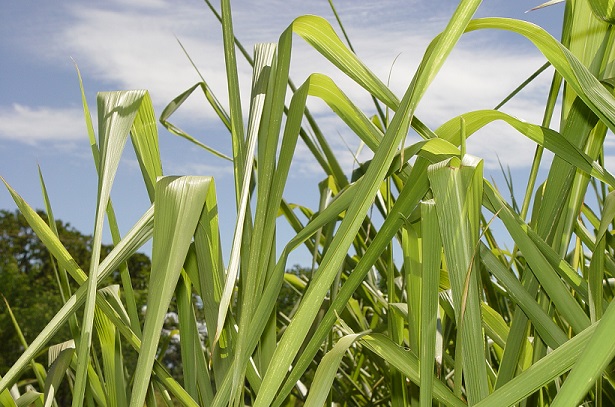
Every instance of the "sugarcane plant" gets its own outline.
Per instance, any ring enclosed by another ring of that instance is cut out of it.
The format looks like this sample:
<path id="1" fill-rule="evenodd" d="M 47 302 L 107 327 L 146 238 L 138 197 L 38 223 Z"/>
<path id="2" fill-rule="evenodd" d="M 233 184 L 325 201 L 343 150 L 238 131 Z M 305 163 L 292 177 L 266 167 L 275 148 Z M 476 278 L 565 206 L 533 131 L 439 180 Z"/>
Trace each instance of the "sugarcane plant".
<path id="1" fill-rule="evenodd" d="M 56 232 L 3 180 L 18 207 L 54 258 L 64 305 L 31 344 L 24 341 L 25 351 L 0 380 L 0 403 L 7 406 L 52 405 L 59 383 L 69 381 L 74 405 L 144 406 L 167 405 L 205 406 L 252 405 L 537 406 L 615 405 L 615 378 L 611 362 L 615 352 L 613 289 L 615 249 L 611 226 L 615 215 L 615 179 L 605 168 L 604 139 L 615 127 L 613 28 L 614 0 L 566 0 L 561 40 L 526 21 L 497 18 L 472 19 L 481 1 L 461 0 L 445 29 L 431 41 L 405 93 L 400 98 L 356 56 L 347 37 L 342 40 L 329 22 L 318 16 L 298 16 L 273 44 L 258 44 L 250 55 L 233 33 L 230 0 L 222 0 L 220 12 L 206 0 L 222 26 L 229 106 L 221 104 L 204 78 L 170 102 L 159 118 L 165 129 L 204 148 L 205 153 L 233 161 L 236 219 L 229 259 L 224 259 L 218 221 L 218 204 L 214 179 L 206 176 L 163 176 L 156 117 L 147 91 L 100 92 L 97 99 L 98 131 L 94 130 L 82 85 L 83 107 L 99 182 L 91 266 L 84 271 L 60 242 Z M 554 69 L 542 123 L 529 123 L 506 113 L 506 103 L 493 110 L 469 111 L 432 129 L 414 115 L 424 95 L 464 32 L 504 29 L 529 39 Z M 466 140 L 483 127 L 500 120 L 537 145 L 521 206 L 514 205 L 485 177 L 483 159 L 466 153 Z M 119 234 L 110 192 L 128 135 L 138 160 L 152 205 L 124 237 Z M 232 157 L 225 156 L 172 123 L 172 116 L 195 91 L 202 91 L 231 137 Z M 374 109 L 362 111 L 329 76 L 313 73 L 298 87 L 288 78 L 294 39 L 304 41 L 373 97 Z M 374 156 L 347 175 L 305 102 L 320 98 Z M 298 143 L 304 143 L 327 177 L 313 189 L 320 199 L 316 208 L 286 201 L 284 192 Z M 152 239 L 152 264 L 146 314 L 141 322 L 125 260 Z M 183 378 L 172 377 L 160 360 L 162 325 L 172 299 L 176 301 Z M 302 246 L 313 252 L 313 266 L 307 277 L 289 273 L 288 254 Z M 253 66 L 249 110 L 242 111 L 237 66 L 240 57 Z M 276 308 L 284 285 L 292 287 L 297 299 L 291 311 Z M 102 260 L 100 250 L 105 219 L 112 232 L 115 248 Z M 49 343 L 59 328 L 68 322 L 73 340 L 62 344 Z M 282 218 L 296 233 L 280 245 L 275 225 Z M 128 346 L 139 354 L 136 368 L 129 370 L 122 361 Z M 118 269 L 123 280 L 120 286 L 100 286 L 104 278 Z M 201 304 L 208 335 L 199 336 L 197 302 Z M 37 386 L 26 391 L 20 378 L 31 370 Z M 490 225 L 497 219 L 506 229 L 494 234 Z M 538 184 L 538 170 L 547 167 L 547 180 Z M 36 358 L 43 352 L 50 354 L 47 368 Z M 551 162 L 542 160 L 544 148 L 555 154 Z M 511 250 L 499 243 L 507 238 L 514 242 Z M 406 142 L 409 134 L 421 136 L 417 143 Z M 42 182 L 48 214 L 53 213 Z M 553 117 L 560 98 L 561 115 Z M 80 287 L 71 293 L 69 281 Z"/>

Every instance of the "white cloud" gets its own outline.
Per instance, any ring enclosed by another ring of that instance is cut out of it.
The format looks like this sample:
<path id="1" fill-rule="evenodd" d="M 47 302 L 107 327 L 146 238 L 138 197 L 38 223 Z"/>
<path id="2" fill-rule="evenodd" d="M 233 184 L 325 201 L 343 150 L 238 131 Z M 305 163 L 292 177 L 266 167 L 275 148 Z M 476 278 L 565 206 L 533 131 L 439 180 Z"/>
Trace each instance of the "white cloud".
<path id="1" fill-rule="evenodd" d="M 14 140 L 33 145 L 50 142 L 59 143 L 87 140 L 87 136 L 82 109 L 78 108 L 31 107 L 18 104 L 14 104 L 9 108 L 0 108 L 0 138 Z"/>
<path id="2" fill-rule="evenodd" d="M 204 4 L 192 4 L 169 0 L 126 2 L 115 1 L 101 5 L 70 4 L 66 9 L 69 19 L 55 23 L 57 35 L 43 38 L 31 46 L 51 59 L 75 57 L 85 77 L 92 76 L 115 88 L 145 88 L 149 90 L 158 114 L 168 102 L 200 79 L 175 40 L 175 35 L 181 40 L 222 103 L 226 106 L 226 79 L 219 23 Z M 519 47 L 492 41 L 486 35 L 475 34 L 463 39 L 429 89 L 417 112 L 420 118 L 434 128 L 445 121 L 465 111 L 492 107 L 544 62 L 542 57 Z M 412 77 L 428 43 L 445 25 L 453 7 L 434 8 L 420 1 L 406 2 L 401 6 L 399 1 L 387 0 L 386 4 L 342 1 L 337 6 L 358 54 L 383 81 L 387 82 L 390 73 L 390 87 L 401 98 Z M 259 2 L 237 1 L 232 4 L 236 33 L 250 51 L 254 41 L 275 41 L 294 17 L 306 13 L 325 15 L 337 30 L 330 8 L 325 4 L 293 0 L 281 6 L 279 1 L 266 0 Z M 358 106 L 370 112 L 374 111 L 370 96 L 295 36 L 292 65 L 292 76 L 298 85 L 313 71 L 329 74 Z M 497 162 L 493 149 L 499 154 L 501 161 L 513 167 L 529 165 L 533 155 L 534 146 L 506 129 L 491 127 L 473 138 L 480 141 L 470 145 L 478 155 L 484 154 L 489 163 Z M 84 137 L 72 129 L 82 125 L 81 114 L 72 109 L 33 108 L 19 107 L 22 111 L 13 120 L 13 129 L 17 129 L 19 119 L 26 120 L 21 131 L 11 130 L 12 134 L 31 133 L 32 116 L 49 120 L 40 130 L 40 138 Z M 528 121 L 539 122 L 549 77 L 545 75 L 504 110 Z M 322 104 L 316 104 L 312 111 L 322 117 L 323 130 L 346 169 L 352 169 L 353 158 L 336 134 L 341 133 L 352 147 L 358 145 L 358 140 L 347 134 L 344 124 L 326 117 L 330 110 Z M 202 120 L 217 121 L 216 116 L 199 94 L 177 113 L 186 129 Z M 243 62 L 240 66 L 240 78 L 244 93 L 243 104 L 247 113 L 250 68 Z M 299 167 L 305 160 L 305 171 L 313 171 L 314 161 L 300 159 Z M 0 129 L 0 135 L 8 138 L 6 131 Z"/>
<path id="3" fill-rule="evenodd" d="M 191 53 L 210 55 L 222 55 L 221 48 L 214 44 L 196 42 L 191 36 L 184 37 L 181 32 L 183 26 L 191 26 L 198 16 L 193 16 L 193 22 L 181 15 L 168 15 L 168 10 L 159 10 L 159 12 L 143 15 L 139 9 L 115 10 L 100 9 L 89 7 L 78 7 L 74 10 L 76 23 L 68 26 L 58 35 L 58 40 L 75 55 L 78 63 L 82 64 L 82 72 L 95 76 L 120 88 L 145 88 L 149 90 L 157 107 L 163 106 L 198 80 L 198 76 L 183 53 L 175 38 L 176 33 Z M 209 80 L 215 83 L 220 83 L 222 78 L 214 77 Z"/>
<path id="4" fill-rule="evenodd" d="M 611 173 L 612 174 L 614 174 L 615 172 L 615 155 L 605 155 L 604 159 L 605 163 L 605 169 Z"/>
<path id="5" fill-rule="evenodd" d="M 537 145 L 506 124 L 501 122 L 496 122 L 487 126 L 468 139 L 467 146 L 467 152 L 473 155 L 484 159 L 486 169 L 500 170 L 500 161 L 505 168 L 508 166 L 512 169 L 526 166 L 531 163 Z"/>
<path id="6" fill-rule="evenodd" d="M 168 167 L 168 174 L 184 174 L 208 176 L 212 176 L 218 179 L 225 177 L 232 176 L 233 172 L 233 168 L 230 162 L 217 159 L 215 164 L 190 163 L 174 164 Z"/>

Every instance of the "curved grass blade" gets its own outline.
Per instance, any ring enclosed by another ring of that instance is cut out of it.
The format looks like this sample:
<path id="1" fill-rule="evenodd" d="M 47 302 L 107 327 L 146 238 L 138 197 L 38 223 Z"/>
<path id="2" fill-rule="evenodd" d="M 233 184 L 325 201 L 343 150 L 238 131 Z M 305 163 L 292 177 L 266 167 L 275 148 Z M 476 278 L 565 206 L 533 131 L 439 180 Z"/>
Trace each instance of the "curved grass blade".
<path id="1" fill-rule="evenodd" d="M 83 320 L 81 327 L 81 335 L 78 341 L 78 361 L 72 406 L 77 407 L 82 403 L 85 392 L 91 345 L 98 271 L 100 258 L 104 217 L 110 198 L 110 192 L 122 152 L 145 91 L 127 91 L 102 93 L 98 95 L 98 112 L 100 156 L 99 178 L 98 185 L 98 198 L 92 248 L 92 253 Z"/>
<path id="2" fill-rule="evenodd" d="M 611 0 L 588 0 L 589 5 L 590 5 L 593 12 L 596 17 L 605 22 L 611 24 L 615 24 L 615 1 Z"/>
<path id="3" fill-rule="evenodd" d="M 477 289 L 480 285 L 479 262 L 475 261 L 479 235 L 480 209 L 482 201 L 482 161 L 467 155 L 461 161 L 457 156 L 430 166 L 428 172 L 431 186 L 434 196 L 446 262 L 451 283 L 457 330 L 460 334 L 456 349 L 461 346 L 463 366 L 468 401 L 473 404 L 486 397 L 489 393 L 486 365 L 484 358 L 477 355 L 485 355 L 484 342 L 481 326 L 480 295 Z"/>
<path id="4" fill-rule="evenodd" d="M 223 36 L 224 56 L 227 78 L 227 85 L 229 101 L 230 129 L 231 133 L 233 156 L 236 199 L 238 208 L 243 187 L 240 183 L 244 178 L 243 172 L 247 158 L 245 151 L 245 134 L 241 104 L 234 39 L 233 25 L 232 21 L 230 0 L 221 0 L 221 7 L 222 31 Z"/>
<path id="5" fill-rule="evenodd" d="M 0 400 L 0 401 L 5 402 L 7 407 L 13 407 L 11 406 L 20 407 L 29 407 L 33 405 L 36 407 L 43 407 L 43 394 L 33 390 L 29 390 L 15 401 L 11 399 L 10 403 L 9 401 Z"/>
<path id="6" fill-rule="evenodd" d="M 171 133 L 188 140 L 216 156 L 232 162 L 232 158 L 206 145 L 184 131 L 169 121 L 170 118 L 181 106 L 197 88 L 201 88 L 207 99 L 214 108 L 220 119 L 226 127 L 230 130 L 230 124 L 228 116 L 219 103 L 205 82 L 199 82 L 178 96 L 169 103 L 162 112 L 159 120 L 164 127 Z"/>
<path id="7" fill-rule="evenodd" d="M 275 51 L 275 44 L 258 44 L 255 49 L 255 64 L 253 78 L 253 88 L 250 112 L 249 116 L 247 148 L 243 162 L 245 166 L 240 172 L 243 176 L 240 184 L 242 189 L 236 191 L 240 197 L 230 259 L 224 288 L 220 302 L 217 320 L 217 326 L 214 339 L 214 345 L 218 340 L 223 328 L 231 299 L 233 287 L 235 287 L 241 258 L 240 251 L 244 237 L 244 226 L 247 220 L 251 178 L 255 151 L 259 133 L 261 120 L 265 106 L 265 97 L 269 83 L 269 77 Z M 246 294 L 251 295 L 257 294 L 248 288 Z M 260 179 L 260 165 L 259 168 L 259 188 L 264 179 Z M 266 198 L 259 193 L 259 200 Z M 257 205 L 257 210 L 263 205 Z M 264 235 L 258 238 L 263 239 Z"/>
<path id="8" fill-rule="evenodd" d="M 440 273 L 442 245 L 434 200 L 421 202 L 421 222 L 423 261 L 422 266 L 421 295 L 420 338 L 419 344 L 420 348 L 420 379 L 419 383 L 420 391 L 420 407 L 432 407 L 434 374 L 433 376 L 436 347 L 437 318 L 438 296 L 438 286 Z"/>
<path id="9" fill-rule="evenodd" d="M 533 11 L 560 3 L 564 2 L 566 0 L 550 0 L 537 6 L 527 11 L 528 12 Z"/>
<path id="10" fill-rule="evenodd" d="M 524 312 L 532 322 L 538 331 L 543 341 L 554 350 L 568 340 L 568 336 L 555 324 L 551 318 L 527 291 L 517 279 L 495 256 L 486 246 L 481 244 L 481 259 L 491 274 L 498 279 L 507 290 L 508 294 L 511 298 Z"/>
<path id="11" fill-rule="evenodd" d="M 615 127 L 615 111 L 612 107 L 615 103 L 615 99 L 591 72 L 566 48 L 543 29 L 531 23 L 525 21 L 502 18 L 483 18 L 474 20 L 468 24 L 467 32 L 482 29 L 494 29 L 511 31 L 519 34 L 530 40 L 541 52 L 591 110 L 613 131 Z"/>
<path id="12" fill-rule="evenodd" d="M 163 321 L 163 317 L 168 307 L 176 285 L 193 235 L 202 211 L 207 210 L 204 206 L 207 192 L 213 181 L 210 177 L 189 177 L 163 177 L 156 183 L 156 210 L 154 219 L 152 268 L 147 303 L 147 312 L 144 325 L 143 339 L 137 365 L 130 405 L 135 407 L 143 405 L 147 391 Z"/>
<path id="13" fill-rule="evenodd" d="M 353 47 L 349 37 L 346 32 L 346 31 L 332 0 L 328 0 L 331 9 L 346 41 L 350 50 L 354 53 L 356 53 Z M 382 123 L 386 123 L 387 119 L 386 115 L 375 96 L 372 95 L 372 99 L 375 107 L 378 113 L 378 117 Z"/>
<path id="14" fill-rule="evenodd" d="M 364 345 L 408 377 L 411 381 L 417 384 L 420 383 L 419 372 L 419 361 L 412 351 L 405 350 L 391 341 L 387 336 L 380 334 L 368 334 L 359 339 L 360 343 Z M 467 406 L 464 402 L 455 396 L 447 386 L 439 380 L 433 379 L 433 395 L 435 399 L 448 406 Z"/>
<path id="15" fill-rule="evenodd" d="M 154 201 L 155 184 L 158 177 L 163 175 L 160 153 L 157 127 L 157 123 L 151 98 L 149 92 L 145 92 L 141 100 L 141 103 L 132 124 L 130 132 L 132 144 L 140 167 L 150 200 L 150 203 Z"/>
<path id="16" fill-rule="evenodd" d="M 182 272 L 181 277 L 176 289 L 177 304 L 179 320 L 180 342 L 181 353 L 184 383 L 184 387 L 194 400 L 200 400 L 201 405 L 210 405 L 213 398 L 213 392 L 207 364 L 203 351 L 199 335 L 198 327 L 192 301 L 192 283 L 186 272 Z M 192 267 L 196 267 L 196 262 L 194 256 L 189 256 L 185 263 L 189 263 L 189 258 L 194 263 Z M 187 270 L 190 266 L 184 263 L 184 269 Z"/>
<path id="17" fill-rule="evenodd" d="M 47 249 L 58 262 L 59 266 L 67 270 L 70 275 L 77 283 L 81 284 L 85 282 L 87 278 L 85 272 L 81 269 L 73 258 L 50 227 L 23 199 L 8 183 L 4 178 L 0 177 L 11 195 L 16 205 L 30 226 Z"/>
<path id="18" fill-rule="evenodd" d="M 141 167 L 145 183 L 152 201 L 153 189 L 149 188 L 155 181 L 152 177 L 162 173 L 158 148 L 158 138 L 153 109 L 149 93 L 145 91 L 142 104 L 140 104 L 131 129 L 131 135 L 136 154 Z M 133 330 L 140 334 L 141 330 L 134 293 L 127 265 L 123 263 L 120 267 L 120 275 Z M 85 122 L 96 170 L 100 175 L 100 152 L 97 143 L 80 71 L 75 62 L 80 88 Z M 121 238 L 114 209 L 110 200 L 106 209 L 112 240 L 117 245 Z M 71 321 L 71 326 L 77 324 Z"/>
<path id="19" fill-rule="evenodd" d="M 109 405 L 113 407 L 120 406 L 127 406 L 128 401 L 126 391 L 126 385 L 124 375 L 124 366 L 122 356 L 122 351 L 118 333 L 116 328 L 110 320 L 99 307 L 95 309 L 94 324 L 100 345 L 100 351 L 103 363 L 102 366 L 104 380 L 105 394 Z M 120 301 L 118 284 L 99 289 L 100 294 L 104 296 L 111 304 L 115 305 L 115 309 L 122 318 L 125 324 L 130 325 L 130 320 Z"/>
<path id="20" fill-rule="evenodd" d="M 55 396 L 56 390 L 66 374 L 71 362 L 71 360 L 75 352 L 74 344 L 70 347 L 63 349 L 55 359 L 50 368 L 45 385 L 45 389 L 44 393 L 45 397 L 45 407 L 50 407 Z"/>
<path id="21" fill-rule="evenodd" d="M 549 262 L 528 236 L 528 226 L 512 211 L 499 195 L 493 186 L 485 180 L 484 185 L 485 196 L 489 209 L 498 212 L 498 217 L 502 220 L 513 239 L 523 253 L 532 271 L 563 317 L 568 321 L 575 332 L 579 333 L 590 325 L 590 320 L 573 297 Z"/>
<path id="22" fill-rule="evenodd" d="M 349 334 L 339 339 L 335 345 L 322 359 L 317 369 L 305 403 L 306 407 L 324 406 L 336 374 L 343 357 L 346 352 L 363 334 Z"/>
<path id="23" fill-rule="evenodd" d="M 596 235 L 594 248 L 589 268 L 588 279 L 590 315 L 593 323 L 602 317 L 603 307 L 603 287 L 605 263 L 606 239 L 607 229 L 615 217 L 615 192 L 611 192 L 606 197 L 604 201 L 604 207 L 598 231 Z"/>
<path id="24" fill-rule="evenodd" d="M 597 324 L 593 324 L 558 348 L 551 352 L 501 387 L 500 387 L 487 397 L 475 405 L 477 407 L 484 407 L 497 405 L 506 406 L 511 406 L 526 398 L 539 389 L 559 376 L 571 369 L 588 344 L 589 341 L 596 330 Z"/>
<path id="25" fill-rule="evenodd" d="M 51 262 L 58 282 L 58 286 L 62 300 L 64 303 L 71 294 L 71 290 L 69 284 L 68 276 L 64 268 L 57 268 L 53 255 Z M 58 236 L 58 233 L 46 186 L 40 166 L 38 166 L 39 180 L 40 180 L 41 188 L 49 225 L 56 236 Z M 71 318 L 71 332 L 75 333 L 77 329 L 77 322 L 76 318 Z"/>
<path id="26" fill-rule="evenodd" d="M 502 120 L 533 141 L 554 153 L 572 165 L 610 185 L 615 187 L 615 178 L 587 155 L 572 144 L 556 131 L 547 128 L 522 121 L 502 112 L 494 110 L 481 110 L 463 114 L 459 117 L 463 118 L 466 124 L 466 131 L 468 137 L 486 125 L 494 121 Z M 435 131 L 437 135 L 456 145 L 460 145 L 459 118 L 452 118 Z"/>
<path id="27" fill-rule="evenodd" d="M 615 323 L 615 302 L 611 302 L 609 306 L 600 321 L 596 323 L 596 327 L 583 352 L 576 361 L 558 394 L 553 402 L 552 406 L 558 407 L 578 404 L 594 383 L 603 373 L 615 355 L 615 339 L 613 335 L 612 328 Z"/>

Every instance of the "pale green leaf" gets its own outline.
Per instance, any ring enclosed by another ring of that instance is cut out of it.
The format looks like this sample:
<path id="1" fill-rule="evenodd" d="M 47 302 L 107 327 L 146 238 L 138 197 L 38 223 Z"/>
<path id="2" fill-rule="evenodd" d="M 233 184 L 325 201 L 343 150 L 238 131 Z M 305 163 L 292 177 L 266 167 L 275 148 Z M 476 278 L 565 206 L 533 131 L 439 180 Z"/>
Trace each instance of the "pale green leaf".
<path id="1" fill-rule="evenodd" d="M 72 346 L 64 347 L 54 359 L 53 363 L 50 367 L 45 384 L 45 407 L 50 407 L 58 387 L 65 375 L 70 365 L 73 356 L 75 352 L 74 342 Z"/>
<path id="2" fill-rule="evenodd" d="M 436 351 L 438 292 L 440 277 L 442 242 L 438 225 L 438 221 L 434 200 L 421 202 L 421 211 L 422 255 L 422 270 L 420 334 L 420 399 L 421 407 L 428 407 L 432 405 L 433 389 L 433 374 Z"/>
<path id="3" fill-rule="evenodd" d="M 164 177 L 159 179 L 156 185 L 156 205 L 154 221 L 152 270 L 150 278 L 146 315 L 143 332 L 143 340 L 136 370 L 130 405 L 134 407 L 141 406 L 145 399 L 164 317 L 169 305 L 201 213 L 205 209 L 205 201 L 208 189 L 214 183 L 210 177 L 185 176 L 187 177 Z"/>
<path id="4" fill-rule="evenodd" d="M 481 325 L 480 296 L 478 290 L 480 283 L 479 259 L 478 248 L 480 207 L 482 203 L 482 161 L 467 155 L 461 160 L 455 157 L 430 166 L 428 172 L 437 212 L 441 236 L 452 289 L 456 320 L 461 342 L 457 346 L 461 347 L 463 358 L 463 374 L 466 379 L 466 389 L 469 401 L 474 404 L 488 395 L 487 371 L 484 359 L 476 356 L 485 354 Z"/>
<path id="5" fill-rule="evenodd" d="M 114 180 L 121 155 L 134 120 L 146 91 L 127 91 L 123 92 L 110 92 L 98 94 L 98 116 L 100 159 L 98 189 L 98 196 L 91 258 L 84 313 L 81 327 L 81 335 L 77 351 L 78 359 L 72 407 L 77 407 L 82 403 L 87 382 L 86 373 L 89 365 L 91 348 L 98 268 L 99 268 L 104 218 L 110 199 L 111 188 Z"/>
<path id="6" fill-rule="evenodd" d="M 305 403 L 305 407 L 317 407 L 324 406 L 330 389 L 338 369 L 343 357 L 346 352 L 362 334 L 352 334 L 346 335 L 339 339 L 335 345 L 321 360 L 317 369 Z"/>
<path id="7" fill-rule="evenodd" d="M 14 404 L 7 403 L 2 405 L 7 407 L 16 405 L 18 407 L 29 407 L 33 405 L 36 407 L 42 407 L 44 406 L 43 402 L 44 396 L 43 394 L 33 390 L 30 390 L 18 398 Z"/>
<path id="8" fill-rule="evenodd" d="M 615 323 L 615 301 L 611 303 L 602 317 L 596 324 L 595 330 L 588 341 L 582 353 L 576 361 L 558 394 L 552 404 L 552 406 L 566 406 L 574 404 L 578 404 L 588 391 L 593 383 L 601 376 L 615 355 L 615 338 L 613 334 L 612 328 Z"/>

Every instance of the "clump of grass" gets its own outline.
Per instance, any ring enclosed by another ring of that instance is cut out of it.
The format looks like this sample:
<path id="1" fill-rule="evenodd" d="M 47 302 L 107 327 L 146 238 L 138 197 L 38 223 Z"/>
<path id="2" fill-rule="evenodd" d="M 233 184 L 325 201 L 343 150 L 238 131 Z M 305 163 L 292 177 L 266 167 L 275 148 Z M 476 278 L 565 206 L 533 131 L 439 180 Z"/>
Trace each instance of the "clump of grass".
<path id="1" fill-rule="evenodd" d="M 198 405 L 355 405 L 432 406 L 434 401 L 451 406 L 614 404 L 615 398 L 610 362 L 615 354 L 611 279 L 615 270 L 610 226 L 615 216 L 612 190 L 615 178 L 604 169 L 604 142 L 607 131 L 615 129 L 615 100 L 611 94 L 612 62 L 612 16 L 603 1 L 567 1 L 561 42 L 528 22 L 497 18 L 472 19 L 481 1 L 461 0 L 446 29 L 431 42 L 408 89 L 400 100 L 339 38 L 327 20 L 313 16 L 298 17 L 281 35 L 277 44 L 259 44 L 250 57 L 234 38 L 229 0 L 223 0 L 219 16 L 223 32 L 229 96 L 229 108 L 222 107 L 203 80 L 172 101 L 160 117 L 170 131 L 196 142 L 170 122 L 172 115 L 195 89 L 202 89 L 232 138 L 237 220 L 229 261 L 222 258 L 215 184 L 211 177 L 166 177 L 162 174 L 154 114 L 147 91 L 102 93 L 98 98 L 99 127 L 97 140 L 84 97 L 84 105 L 99 182 L 99 193 L 91 268 L 87 273 L 78 266 L 50 228 L 7 183 L 15 202 L 56 260 L 64 279 L 73 278 L 80 286 L 0 382 L 2 404 L 16 405 L 7 390 L 30 365 L 39 373 L 40 391 L 26 392 L 28 402 L 51 404 L 53 390 L 66 374 L 74 382 L 73 405 L 157 405 L 157 397 L 167 404 Z M 414 116 L 424 94 L 465 31 L 509 30 L 530 39 L 555 69 L 542 124 L 526 123 L 505 113 L 505 108 L 464 113 L 431 130 Z M 521 208 L 509 204 L 483 174 L 483 159 L 465 153 L 465 140 L 482 127 L 499 119 L 538 146 Z M 109 195 L 121 153 L 130 136 L 153 205 L 125 237 L 119 236 Z M 349 180 L 305 104 L 308 96 L 323 99 L 374 154 Z M 327 75 L 313 74 L 295 88 L 288 76 L 294 33 L 373 96 L 376 108 L 371 113 L 360 110 Z M 319 208 L 304 208 L 284 201 L 284 188 L 300 137 L 327 175 Z M 145 323 L 140 325 L 125 260 L 149 239 L 153 239 L 152 270 Z M 173 296 L 177 300 L 183 377 L 181 384 L 166 371 L 157 357 L 163 320 Z M 62 349 L 47 373 L 32 362 L 62 324 L 70 322 L 76 345 Z M 249 113 L 240 109 L 236 49 L 254 65 Z M 314 254 L 314 267 L 307 281 L 287 272 L 287 255 L 303 244 Z M 292 284 L 301 299 L 289 313 L 280 313 L 276 306 L 283 284 Z M 113 229 L 116 247 L 103 261 L 99 260 L 100 237 L 105 218 Z M 282 215 L 297 233 L 276 253 L 276 220 Z M 489 226 L 491 217 L 500 219 L 515 247 L 504 251 Z M 135 373 L 124 370 L 120 336 L 140 354 Z M 545 147 L 555 154 L 546 182 L 536 186 L 536 176 Z M 202 345 L 192 295 L 200 296 L 208 335 Z M 122 287 L 99 287 L 101 280 L 119 267 L 124 277 Z M 563 91 L 559 132 L 550 128 L 556 98 Z M 589 184 L 596 191 L 598 206 L 592 212 L 586 198 Z M 412 128 L 423 140 L 407 146 L 403 143 Z M 394 261 L 392 246 L 402 248 L 402 261 Z M 309 215 L 309 221 L 303 225 L 296 211 Z M 389 121 L 381 105 L 392 111 Z"/>

